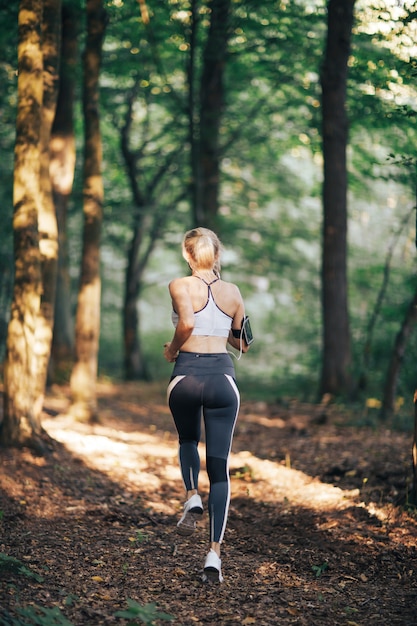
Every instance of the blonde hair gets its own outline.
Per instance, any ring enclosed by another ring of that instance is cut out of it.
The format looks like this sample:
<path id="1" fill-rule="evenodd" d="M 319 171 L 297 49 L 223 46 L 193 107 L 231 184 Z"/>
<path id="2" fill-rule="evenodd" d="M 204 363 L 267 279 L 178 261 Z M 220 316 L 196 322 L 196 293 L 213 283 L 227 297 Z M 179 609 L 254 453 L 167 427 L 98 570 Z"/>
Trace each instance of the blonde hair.
<path id="1" fill-rule="evenodd" d="M 185 233 L 183 241 L 183 253 L 187 255 L 186 260 L 189 262 L 191 269 L 212 270 L 218 275 L 220 274 L 220 254 L 222 250 L 222 245 L 217 235 L 212 231 L 206 228 L 201 227 L 197 227 Z"/>

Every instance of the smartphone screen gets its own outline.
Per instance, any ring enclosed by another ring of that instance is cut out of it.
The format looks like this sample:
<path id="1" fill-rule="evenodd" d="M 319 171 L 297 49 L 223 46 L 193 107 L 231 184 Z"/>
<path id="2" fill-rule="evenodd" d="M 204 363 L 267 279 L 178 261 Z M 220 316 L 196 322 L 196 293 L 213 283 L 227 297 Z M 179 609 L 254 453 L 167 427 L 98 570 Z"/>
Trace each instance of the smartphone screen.
<path id="1" fill-rule="evenodd" d="M 253 334 L 251 328 L 249 317 L 246 316 L 244 319 L 242 328 L 243 332 L 243 336 L 245 343 L 249 346 L 254 340 Z"/>

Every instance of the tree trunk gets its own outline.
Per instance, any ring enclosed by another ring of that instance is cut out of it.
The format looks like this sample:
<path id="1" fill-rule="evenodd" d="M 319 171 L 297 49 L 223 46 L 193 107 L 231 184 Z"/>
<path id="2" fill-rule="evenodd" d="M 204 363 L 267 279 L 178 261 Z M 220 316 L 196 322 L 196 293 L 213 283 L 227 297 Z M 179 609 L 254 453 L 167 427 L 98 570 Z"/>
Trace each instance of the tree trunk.
<path id="1" fill-rule="evenodd" d="M 125 279 L 125 292 L 123 314 L 124 354 L 124 374 L 125 380 L 148 380 L 149 377 L 141 346 L 139 330 L 138 300 L 142 276 L 143 272 L 139 272 L 138 265 L 139 251 L 143 236 L 142 229 L 135 227 L 128 255 L 128 260 Z"/>
<path id="2" fill-rule="evenodd" d="M 140 256 L 140 252 L 144 237 L 144 222 L 146 214 L 146 200 L 139 186 L 140 177 L 136 154 L 129 146 L 133 115 L 133 109 L 137 92 L 137 83 L 127 98 L 128 107 L 126 113 L 125 121 L 121 134 L 121 149 L 125 164 L 135 206 L 132 239 L 129 247 L 125 277 L 125 287 L 123 308 L 124 380 L 146 380 L 148 376 L 145 361 L 143 357 L 138 329 L 139 329 L 138 300 L 142 275 Z"/>
<path id="3" fill-rule="evenodd" d="M 321 76 L 322 94 L 322 117 L 324 170 L 323 199 L 322 300 L 323 330 L 323 348 L 320 393 L 341 394 L 351 391 L 351 353 L 348 306 L 347 273 L 347 183 L 346 150 L 348 135 L 348 124 L 345 105 L 346 101 L 347 66 L 349 54 L 353 19 L 354 0 L 328 0 L 328 28 L 326 49 Z"/>
<path id="4" fill-rule="evenodd" d="M 190 148 L 190 166 L 191 170 L 190 191 L 194 224 L 204 224 L 204 217 L 202 211 L 202 196 L 201 175 L 199 155 L 199 134 L 198 111 L 198 104 L 195 92 L 196 78 L 196 66 L 197 36 L 199 20 L 198 4 L 198 0 L 191 0 L 190 11 L 190 25 L 188 42 L 189 46 L 189 53 L 187 65 L 187 73 L 188 95 L 187 102 L 188 132 Z"/>
<path id="5" fill-rule="evenodd" d="M 44 398 L 48 367 L 52 342 L 58 250 L 58 235 L 55 209 L 52 197 L 52 190 L 49 172 L 50 158 L 49 144 L 52 126 L 55 115 L 58 91 L 58 87 L 61 29 L 61 0 L 44 0 L 43 5 L 42 38 L 43 70 L 43 98 L 40 146 L 41 153 L 40 168 L 40 179 L 41 199 L 38 217 L 39 243 L 41 259 L 42 283 L 42 293 L 39 313 L 36 322 L 35 342 L 36 348 L 36 371 L 33 384 L 35 396 L 34 409 L 36 419 L 40 419 Z"/>
<path id="6" fill-rule="evenodd" d="M 417 505 L 417 389 L 414 394 L 414 433 L 412 451 L 412 459 L 413 479 L 412 490 L 410 496 L 410 502 L 415 505 Z"/>
<path id="7" fill-rule="evenodd" d="M 147 185 L 143 184 L 141 161 L 142 149 L 131 149 L 130 143 L 133 115 L 133 109 L 137 93 L 138 84 L 136 83 L 127 98 L 128 105 L 124 123 L 121 133 L 121 148 L 126 168 L 135 207 L 134 214 L 132 239 L 129 247 L 125 278 L 125 289 L 123 307 L 124 374 L 125 380 L 149 380 L 149 373 L 142 351 L 139 330 L 139 324 L 138 301 L 142 285 L 143 275 L 154 247 L 161 235 L 168 212 L 159 195 L 158 200 L 159 204 L 157 208 L 153 199 L 160 183 L 169 172 L 171 166 L 178 157 L 178 153 L 174 151 L 159 163 L 155 173 Z M 181 196 L 172 202 L 173 206 L 183 198 Z M 144 190 L 140 186 L 141 182 Z"/>
<path id="8" fill-rule="evenodd" d="M 398 381 L 400 371 L 408 341 L 410 335 L 414 327 L 417 320 L 417 290 L 412 301 L 409 305 L 399 331 L 396 337 L 385 381 L 383 400 L 382 404 L 381 417 L 384 418 L 393 413 L 395 408 L 395 400 Z"/>
<path id="9" fill-rule="evenodd" d="M 18 101 L 16 129 L 13 201 L 14 213 L 13 217 L 15 272 L 11 316 L 8 328 L 4 374 L 4 417 L 1 427 L 0 440 L 3 445 L 41 447 L 41 424 L 34 410 L 35 335 L 36 319 L 39 311 L 42 285 L 38 227 L 38 213 L 40 202 L 39 176 L 40 172 L 40 140 L 43 90 L 43 67 L 41 41 L 42 0 L 21 0 L 19 7 L 18 80 Z"/>
<path id="10" fill-rule="evenodd" d="M 210 228 L 216 228 L 219 200 L 219 179 L 220 163 L 219 145 L 220 127 L 224 105 L 224 71 L 226 60 L 228 40 L 230 32 L 229 28 L 231 5 L 231 0 L 211 0 L 210 4 L 211 14 L 210 25 L 203 57 L 203 69 L 200 88 L 200 137 L 199 142 L 198 165 L 194 167 L 193 177 L 198 177 L 194 183 L 199 191 L 194 209 L 195 224 L 206 226 Z"/>
<path id="11" fill-rule="evenodd" d="M 382 281 L 368 325 L 363 343 L 363 350 L 362 367 L 360 371 L 357 383 L 357 387 L 358 391 L 363 391 L 366 389 L 370 358 L 372 351 L 373 333 L 379 318 L 382 305 L 388 287 L 391 268 L 391 263 L 396 244 L 408 223 L 412 214 L 416 211 L 414 207 L 403 219 L 399 228 L 393 237 L 391 242 L 388 246 L 384 268 Z"/>
<path id="12" fill-rule="evenodd" d="M 96 382 L 97 376 L 100 325 L 100 303 L 101 291 L 100 268 L 100 240 L 102 220 L 103 186 L 101 173 L 102 149 L 99 122 L 99 80 L 102 46 L 106 24 L 106 17 L 102 0 L 87 0 L 87 39 L 84 57 L 84 80 L 83 109 L 85 125 L 84 175 L 83 205 L 84 217 L 83 246 L 76 321 L 75 362 L 70 381 L 72 399 L 71 412 L 81 421 L 92 421 L 97 419 Z"/>
<path id="13" fill-rule="evenodd" d="M 64 2 L 62 9 L 62 44 L 60 80 L 57 107 L 50 143 L 50 172 L 54 204 L 57 217 L 59 246 L 55 309 L 52 349 L 49 372 L 49 378 L 51 382 L 67 380 L 74 360 L 74 328 L 71 304 L 71 295 L 67 233 L 67 211 L 72 190 L 76 157 L 73 114 L 76 66 L 78 62 L 78 47 L 77 43 L 79 10 L 69 2 Z"/>

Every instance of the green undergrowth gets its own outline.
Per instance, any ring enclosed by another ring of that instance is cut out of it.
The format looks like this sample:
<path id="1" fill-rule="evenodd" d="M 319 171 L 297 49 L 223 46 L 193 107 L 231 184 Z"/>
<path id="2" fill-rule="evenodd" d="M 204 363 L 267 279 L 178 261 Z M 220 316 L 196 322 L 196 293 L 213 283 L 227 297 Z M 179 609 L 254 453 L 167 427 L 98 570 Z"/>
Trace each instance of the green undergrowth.
<path id="1" fill-rule="evenodd" d="M 43 607 L 35 604 L 28 606 L 17 606 L 13 614 L 6 610 L 0 607 L 0 624 L 3 626 L 76 626 L 70 621 L 69 621 L 57 606 L 51 607 Z M 154 603 L 149 603 L 145 605 L 141 605 L 129 598 L 127 600 L 127 609 L 118 611 L 113 616 L 119 618 L 128 626 L 136 626 L 143 624 L 150 626 L 155 624 L 156 620 L 161 621 L 171 621 L 175 619 L 174 616 L 168 614 L 160 611 Z M 5 572 L 12 573 L 20 577 L 33 579 L 40 583 L 44 580 L 41 576 L 32 571 L 17 559 L 4 553 L 0 553 L 0 573 Z"/>

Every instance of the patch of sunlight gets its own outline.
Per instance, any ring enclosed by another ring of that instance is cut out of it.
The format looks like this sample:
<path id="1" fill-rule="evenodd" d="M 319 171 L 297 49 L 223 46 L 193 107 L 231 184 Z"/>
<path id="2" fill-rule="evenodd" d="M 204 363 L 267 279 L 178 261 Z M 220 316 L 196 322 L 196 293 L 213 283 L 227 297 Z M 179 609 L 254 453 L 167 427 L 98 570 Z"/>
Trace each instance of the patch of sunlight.
<path id="1" fill-rule="evenodd" d="M 50 420 L 45 420 L 43 426 L 52 437 L 61 443 L 71 452 L 84 461 L 87 466 L 106 473 L 113 478 L 138 486 L 146 485 L 146 489 L 159 489 L 165 476 L 179 473 L 177 459 L 177 447 L 166 444 L 161 436 L 140 432 L 128 433 L 98 425 L 93 426 L 74 422 L 72 418 L 64 415 Z"/>
<path id="2" fill-rule="evenodd" d="M 263 482 L 260 499 L 264 501 L 275 501 L 285 499 L 291 504 L 321 510 L 346 508 L 352 505 L 352 499 L 359 495 L 359 489 L 345 491 L 337 487 L 319 481 L 298 470 L 292 469 L 271 461 L 257 458 L 248 451 L 244 451 L 232 456 L 231 467 L 239 467 L 243 465 L 249 468 L 254 478 L 254 482 L 250 487 L 251 496 L 255 496 L 257 481 Z M 268 483 L 268 490 L 265 490 L 264 482 Z"/>
<path id="3" fill-rule="evenodd" d="M 169 440 L 159 433 L 139 432 L 127 432 L 100 425 L 88 425 L 75 422 L 70 416 L 62 415 L 57 418 L 47 420 L 42 424 L 49 434 L 85 463 L 89 467 L 101 471 L 120 483 L 141 491 L 154 506 L 154 492 L 174 481 L 181 485 L 177 445 L 176 441 Z M 320 510 L 341 509 L 352 506 L 352 500 L 359 495 L 359 490 L 345 491 L 332 485 L 324 483 L 300 471 L 286 467 L 277 462 L 258 458 L 247 450 L 231 455 L 230 470 L 246 467 L 245 481 L 232 477 L 232 498 L 243 489 L 245 496 L 257 501 L 274 503 L 285 502 L 290 506 L 300 506 Z M 202 467 L 201 484 L 202 494 L 207 495 L 209 486 L 206 473 Z M 203 463 L 205 458 L 205 446 L 200 443 L 200 453 Z M 167 508 L 175 512 L 175 507 L 167 502 Z"/>

